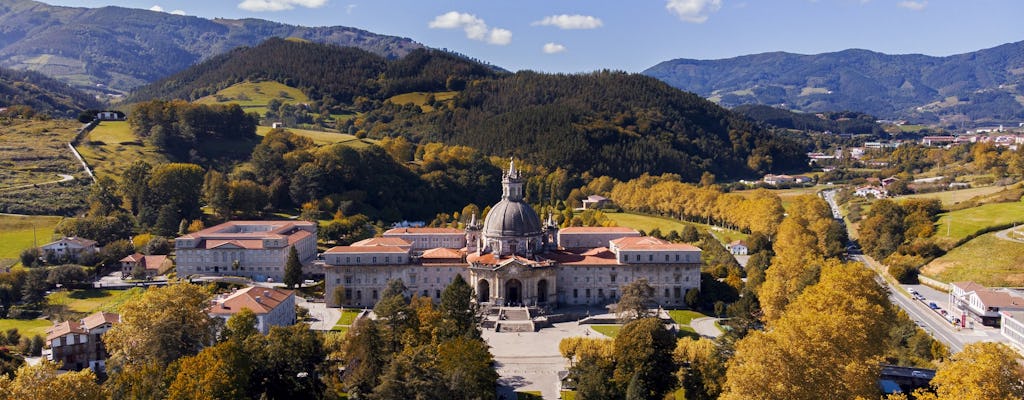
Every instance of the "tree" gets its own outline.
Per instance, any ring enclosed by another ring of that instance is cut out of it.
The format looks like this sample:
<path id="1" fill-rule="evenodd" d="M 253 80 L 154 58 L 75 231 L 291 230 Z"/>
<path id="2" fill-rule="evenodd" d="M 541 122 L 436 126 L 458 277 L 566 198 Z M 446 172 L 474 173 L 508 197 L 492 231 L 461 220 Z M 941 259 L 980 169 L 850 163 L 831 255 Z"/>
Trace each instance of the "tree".
<path id="1" fill-rule="evenodd" d="M 284 276 L 284 282 L 290 290 L 291 289 L 300 284 L 302 280 L 302 265 L 299 259 L 297 249 L 291 245 L 285 267 Z"/>
<path id="2" fill-rule="evenodd" d="M 231 210 L 236 211 L 248 218 L 260 216 L 269 203 L 270 199 L 269 195 L 264 187 L 255 182 L 248 180 L 241 180 L 239 181 L 232 181 L 229 186 L 230 187 L 229 202 Z"/>
<path id="3" fill-rule="evenodd" d="M 173 250 L 173 243 L 168 238 L 161 236 L 153 236 L 141 249 L 142 253 L 149 255 L 165 255 L 170 254 L 171 250 Z"/>
<path id="4" fill-rule="evenodd" d="M 474 337 L 479 337 L 480 332 L 477 328 L 477 308 L 474 302 L 472 302 L 473 294 L 473 290 L 465 281 L 461 275 L 456 275 L 452 282 L 445 289 L 442 293 L 440 307 L 441 311 L 444 316 L 445 320 L 452 324 L 454 331 L 449 333 L 447 337 L 467 336 Z"/>
<path id="5" fill-rule="evenodd" d="M 699 239 L 699 235 L 697 229 L 691 224 L 686 224 L 682 230 L 680 234 L 680 239 L 682 242 L 691 243 L 697 242 Z"/>
<path id="6" fill-rule="evenodd" d="M 635 378 L 644 390 L 642 398 L 661 398 L 676 385 L 672 353 L 676 346 L 676 339 L 674 333 L 667 331 L 659 318 L 644 318 L 626 324 L 615 338 L 614 345 L 614 358 L 616 363 L 613 378 L 622 391 L 628 391 L 628 386 L 632 386 L 631 381 Z"/>
<path id="7" fill-rule="evenodd" d="M 387 363 L 386 346 L 382 337 L 377 321 L 366 319 L 359 322 L 349 331 L 344 348 L 346 367 L 344 382 L 350 396 L 360 398 L 372 392 L 377 385 Z"/>
<path id="8" fill-rule="evenodd" d="M 47 282 L 52 285 L 65 285 L 71 283 L 77 283 L 89 280 L 89 275 L 84 268 L 78 265 L 66 264 L 50 268 L 48 272 Z"/>
<path id="9" fill-rule="evenodd" d="M 213 341 L 213 319 L 206 313 L 212 294 L 200 286 L 182 283 L 159 288 L 155 287 L 149 288 L 140 299 L 124 304 L 121 310 L 121 323 L 117 324 L 104 335 L 104 342 L 111 355 L 111 361 L 117 367 L 154 361 L 165 365 L 179 358 L 196 354 L 200 349 Z M 112 372 L 116 373 L 116 368 L 112 368 Z"/>
<path id="10" fill-rule="evenodd" d="M 33 400 L 62 399 L 100 400 L 108 398 L 105 391 L 97 382 L 95 374 L 90 369 L 74 372 L 58 373 L 57 365 L 44 359 L 39 364 L 32 366 L 26 364 L 18 369 L 13 379 L 8 376 L 0 376 L 0 398 Z"/>
<path id="11" fill-rule="evenodd" d="M 142 208 L 147 206 L 146 202 L 149 195 L 149 188 L 148 183 L 150 176 L 152 167 L 144 161 L 140 160 L 136 160 L 123 172 L 120 186 L 118 188 L 118 192 L 124 199 L 129 208 L 131 213 L 136 216 L 140 215 Z"/>
<path id="12" fill-rule="evenodd" d="M 20 260 L 23 266 L 28 267 L 33 267 L 41 262 L 42 253 L 40 249 L 36 247 L 32 247 L 24 250 L 20 253 Z"/>
<path id="13" fill-rule="evenodd" d="M 46 268 L 39 267 L 30 269 L 26 275 L 22 289 L 22 300 L 31 304 L 38 304 L 46 301 L 45 292 L 52 287 L 47 281 L 48 275 Z"/>
<path id="14" fill-rule="evenodd" d="M 646 278 L 641 278 L 622 286 L 620 290 L 622 294 L 617 305 L 616 310 L 617 318 L 624 323 L 635 320 L 646 318 L 650 312 L 648 307 L 654 301 L 652 296 L 654 289 L 648 282 Z"/>
<path id="15" fill-rule="evenodd" d="M 334 304 L 340 307 L 344 306 L 348 302 L 348 298 L 346 295 L 345 287 L 341 284 L 337 284 L 334 289 L 332 295 L 333 304 Z"/>
<path id="16" fill-rule="evenodd" d="M 259 349 L 249 354 L 253 361 L 251 398 L 263 397 L 275 399 L 316 398 L 324 389 L 317 375 L 317 367 L 325 358 L 323 343 L 317 332 L 310 330 L 304 323 L 290 326 L 273 326 L 267 335 L 252 335 L 245 342 L 245 349 Z"/>
<path id="17" fill-rule="evenodd" d="M 677 343 L 673 355 L 673 359 L 680 368 L 677 373 L 677 378 L 686 395 L 688 400 L 711 400 L 719 397 L 725 377 L 725 356 L 720 348 L 714 341 L 704 338 L 695 340 L 691 338 L 682 338 Z"/>
<path id="18" fill-rule="evenodd" d="M 232 209 L 229 198 L 229 187 L 224 174 L 211 168 L 204 176 L 203 189 L 203 199 L 208 207 L 209 206 L 219 218 L 224 219 L 230 218 Z"/>
<path id="19" fill-rule="evenodd" d="M 205 348 L 196 355 L 185 357 L 180 360 L 180 367 L 169 386 L 167 399 L 175 400 L 208 400 L 245 398 L 249 387 L 249 382 L 253 367 L 253 361 L 251 355 L 242 342 L 234 340 L 230 340 L 214 346 Z"/>
<path id="20" fill-rule="evenodd" d="M 244 308 L 230 317 L 226 322 L 224 331 L 221 334 L 221 340 L 244 340 L 259 333 L 256 327 L 258 322 L 257 316 L 249 308 Z"/>
<path id="21" fill-rule="evenodd" d="M 438 347 L 437 366 L 447 387 L 454 396 L 450 398 L 476 399 L 495 399 L 495 385 L 499 375 L 494 369 L 494 360 L 489 350 L 487 343 L 479 339 L 464 337 L 459 337 L 454 339 L 442 342 Z"/>
<path id="22" fill-rule="evenodd" d="M 968 344 L 962 351 L 952 356 L 951 361 L 941 365 L 931 383 L 936 393 L 927 393 L 920 391 L 914 393 L 915 398 L 925 400 L 948 400 L 1019 399 L 1024 398 L 1024 368 L 1020 363 L 1020 355 L 1012 349 L 1001 343 L 985 342 Z"/>

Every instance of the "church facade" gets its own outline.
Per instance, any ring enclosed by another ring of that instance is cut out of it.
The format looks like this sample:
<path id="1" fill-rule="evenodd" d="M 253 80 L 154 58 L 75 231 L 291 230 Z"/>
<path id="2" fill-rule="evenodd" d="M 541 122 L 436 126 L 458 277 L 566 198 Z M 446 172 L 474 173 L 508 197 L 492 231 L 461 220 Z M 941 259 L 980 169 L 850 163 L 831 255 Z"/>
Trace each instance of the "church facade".
<path id="1" fill-rule="evenodd" d="M 550 216 L 544 222 L 524 200 L 523 179 L 511 161 L 509 168 L 503 175 L 501 200 L 491 207 L 482 224 L 477 221 L 475 215 L 464 230 L 452 228 L 398 228 L 387 231 L 381 237 L 364 240 L 351 245 L 334 247 L 323 253 L 327 299 L 330 306 L 373 307 L 391 279 L 401 279 L 412 294 L 439 300 L 443 290 L 458 274 L 473 287 L 476 302 L 485 305 L 557 306 L 562 305 L 605 304 L 617 301 L 621 285 L 645 278 L 654 289 L 653 298 L 663 306 L 683 306 L 686 291 L 700 287 L 701 250 L 693 245 L 672 243 L 657 238 L 641 236 L 637 230 L 619 227 L 581 227 L 559 228 Z M 337 286 L 344 287 L 344 296 L 336 300 L 334 295 Z"/>

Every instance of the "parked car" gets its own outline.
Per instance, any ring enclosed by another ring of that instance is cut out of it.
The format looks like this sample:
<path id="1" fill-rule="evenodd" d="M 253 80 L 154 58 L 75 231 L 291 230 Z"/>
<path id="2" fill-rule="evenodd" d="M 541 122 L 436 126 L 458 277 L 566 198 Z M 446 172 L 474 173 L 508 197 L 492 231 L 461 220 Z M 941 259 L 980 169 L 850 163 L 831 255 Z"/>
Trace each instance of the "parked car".
<path id="1" fill-rule="evenodd" d="M 930 308 L 936 310 L 938 310 L 940 307 L 934 302 L 930 302 L 929 305 Z"/>

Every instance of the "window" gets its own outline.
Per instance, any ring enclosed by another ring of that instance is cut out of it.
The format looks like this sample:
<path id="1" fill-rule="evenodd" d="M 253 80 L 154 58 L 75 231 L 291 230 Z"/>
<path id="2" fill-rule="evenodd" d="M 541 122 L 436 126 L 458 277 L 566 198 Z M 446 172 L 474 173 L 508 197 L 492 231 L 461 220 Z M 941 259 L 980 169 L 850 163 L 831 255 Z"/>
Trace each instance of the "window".
<path id="1" fill-rule="evenodd" d="M 361 294 L 361 290 L 357 290 L 356 293 L 356 298 L 357 300 L 361 300 L 362 298 Z"/>
<path id="2" fill-rule="evenodd" d="M 361 257 L 356 257 L 356 263 L 361 263 Z"/>
<path id="3" fill-rule="evenodd" d="M 653 260 L 653 254 L 649 254 L 648 261 L 652 262 Z"/>
<path id="4" fill-rule="evenodd" d="M 422 292 L 422 297 L 427 297 L 429 296 L 428 291 L 429 290 L 424 289 Z"/>
<path id="5" fill-rule="evenodd" d="M 378 292 L 377 290 L 373 290 L 372 293 L 372 298 L 373 300 L 377 300 L 378 298 Z"/>
<path id="6" fill-rule="evenodd" d="M 372 263 L 375 264 L 377 263 L 377 257 L 373 256 L 375 257 L 372 257 Z"/>
<path id="7" fill-rule="evenodd" d="M 674 298 L 678 299 L 681 298 L 681 288 L 677 286 L 673 289 Z"/>
<path id="8" fill-rule="evenodd" d="M 345 283 L 347 284 L 351 284 L 352 282 L 352 276 L 348 275 L 349 276 L 345 276 Z"/>
<path id="9" fill-rule="evenodd" d="M 440 300 L 442 291 L 438 289 L 439 290 L 435 290 L 435 297 Z"/>
<path id="10" fill-rule="evenodd" d="M 604 296 L 603 289 L 600 289 L 599 287 L 598 292 L 598 297 L 603 298 Z"/>
<path id="11" fill-rule="evenodd" d="M 339 278 L 336 279 L 336 284 L 341 284 L 341 279 Z"/>
<path id="12" fill-rule="evenodd" d="M 396 262 L 398 263 L 402 263 L 402 257 L 400 256 L 398 256 Z"/>
<path id="13" fill-rule="evenodd" d="M 640 261 L 641 259 L 641 255 L 638 254 L 636 257 L 636 261 Z"/>
<path id="14" fill-rule="evenodd" d="M 573 289 L 573 296 L 574 298 L 578 298 L 578 289 Z"/>
<path id="15" fill-rule="evenodd" d="M 385 256 L 384 262 L 386 263 L 390 263 L 390 258 L 389 256 Z"/>
<path id="16" fill-rule="evenodd" d="M 587 288 L 589 289 L 585 289 L 585 293 L 587 298 L 590 298 L 591 296 L 591 289 Z"/>
<path id="17" fill-rule="evenodd" d="M 665 260 L 666 262 L 670 261 L 670 257 L 667 253 L 665 256 Z"/>
<path id="18" fill-rule="evenodd" d="M 664 290 L 664 297 L 667 298 L 669 297 L 669 290 L 670 289 L 666 288 Z"/>
<path id="19" fill-rule="evenodd" d="M 352 294 L 352 290 L 346 288 L 345 291 L 345 300 L 346 300 L 350 299 Z"/>

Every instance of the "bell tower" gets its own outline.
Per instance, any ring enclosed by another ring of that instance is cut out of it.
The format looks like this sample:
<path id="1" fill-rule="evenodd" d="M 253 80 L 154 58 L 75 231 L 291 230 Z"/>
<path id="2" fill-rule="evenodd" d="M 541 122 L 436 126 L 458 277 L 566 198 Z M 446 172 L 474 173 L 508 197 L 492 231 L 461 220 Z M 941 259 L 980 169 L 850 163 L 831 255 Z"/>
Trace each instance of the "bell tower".
<path id="1" fill-rule="evenodd" d="M 523 189 L 523 183 L 519 171 L 515 169 L 514 159 L 510 159 L 510 163 L 508 171 L 503 174 L 502 184 L 503 190 L 502 198 L 514 202 L 521 202 L 524 196 Z"/>

